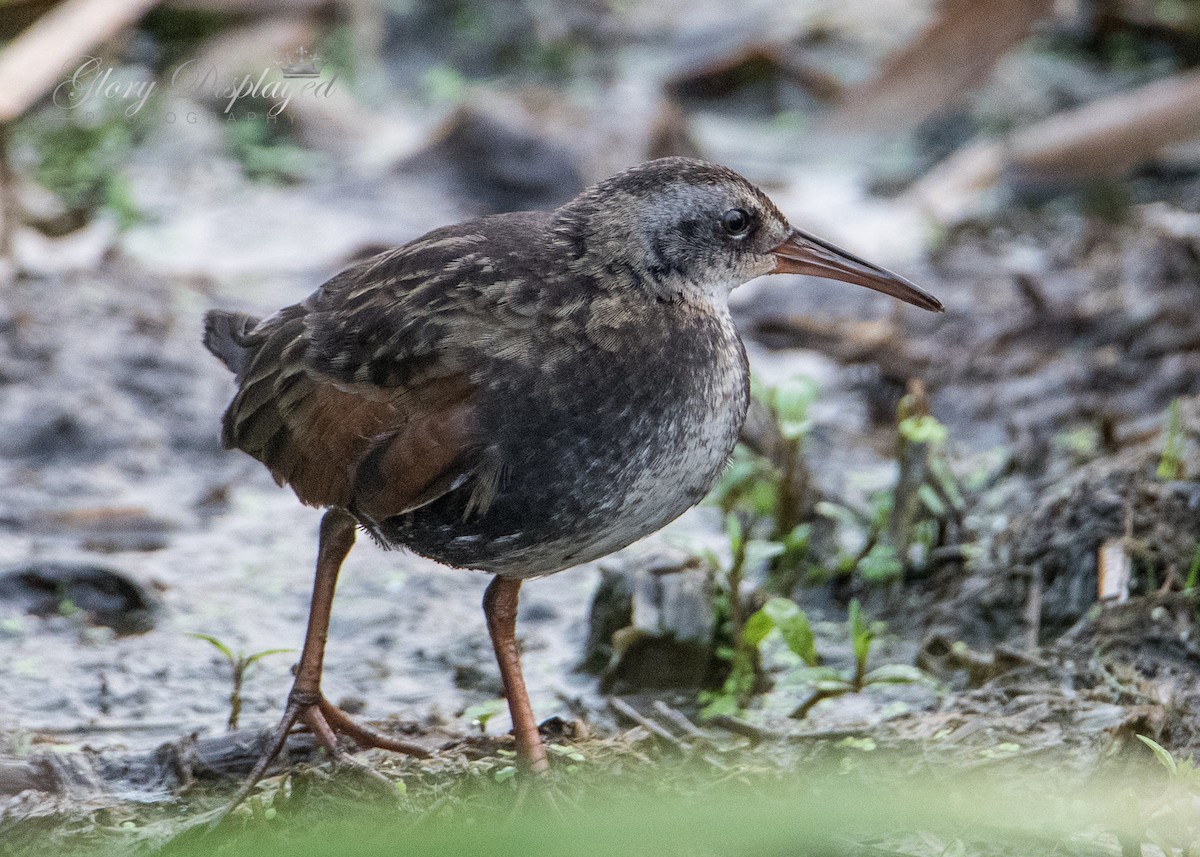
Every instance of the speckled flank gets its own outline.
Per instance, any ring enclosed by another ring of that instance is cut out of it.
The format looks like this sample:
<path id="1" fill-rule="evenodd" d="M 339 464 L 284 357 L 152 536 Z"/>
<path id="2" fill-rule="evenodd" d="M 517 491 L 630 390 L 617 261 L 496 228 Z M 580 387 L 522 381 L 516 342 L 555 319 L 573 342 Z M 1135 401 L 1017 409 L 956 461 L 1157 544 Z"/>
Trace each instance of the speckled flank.
<path id="1" fill-rule="evenodd" d="M 616 352 L 576 349 L 553 364 L 542 363 L 504 374 L 492 388 L 496 403 L 484 427 L 506 467 L 499 493 L 483 516 L 466 516 L 463 492 L 453 492 L 426 507 L 382 523 L 378 530 L 384 538 L 446 563 L 518 576 L 537 576 L 602 556 L 664 526 L 704 496 L 732 452 L 748 404 L 747 371 L 743 350 L 726 311 L 702 313 L 689 306 L 650 307 L 637 327 L 638 337 L 622 336 L 624 347 Z M 547 370 L 574 383 L 545 384 Z"/>

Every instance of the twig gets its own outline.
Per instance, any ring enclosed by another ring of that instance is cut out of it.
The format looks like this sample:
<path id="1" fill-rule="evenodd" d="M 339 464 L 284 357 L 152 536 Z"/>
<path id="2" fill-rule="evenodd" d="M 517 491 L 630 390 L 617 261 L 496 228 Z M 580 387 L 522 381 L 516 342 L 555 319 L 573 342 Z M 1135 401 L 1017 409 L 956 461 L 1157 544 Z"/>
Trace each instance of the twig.
<path id="1" fill-rule="evenodd" d="M 719 715 L 711 719 L 713 724 L 732 733 L 740 735 L 749 739 L 755 744 L 773 740 L 781 740 L 785 737 L 784 733 L 764 729 L 739 718 L 728 715 Z"/>
<path id="2" fill-rule="evenodd" d="M 661 700 L 655 700 L 652 705 L 658 713 L 667 719 L 689 737 L 711 743 L 710 737 L 706 734 L 683 714 Z"/>
<path id="3" fill-rule="evenodd" d="M 645 729 L 656 737 L 668 743 L 681 751 L 686 751 L 686 745 L 662 726 L 639 713 L 631 705 L 616 697 L 608 697 L 607 702 L 609 708 L 619 715 L 635 723 Z"/>
<path id="4" fill-rule="evenodd" d="M 727 715 L 719 715 L 712 719 L 711 723 L 728 731 L 749 738 L 753 743 L 776 742 L 794 742 L 824 740 L 856 736 L 869 731 L 869 727 L 841 727 L 817 730 L 808 730 L 801 732 L 783 732 L 759 727 L 742 719 Z"/>

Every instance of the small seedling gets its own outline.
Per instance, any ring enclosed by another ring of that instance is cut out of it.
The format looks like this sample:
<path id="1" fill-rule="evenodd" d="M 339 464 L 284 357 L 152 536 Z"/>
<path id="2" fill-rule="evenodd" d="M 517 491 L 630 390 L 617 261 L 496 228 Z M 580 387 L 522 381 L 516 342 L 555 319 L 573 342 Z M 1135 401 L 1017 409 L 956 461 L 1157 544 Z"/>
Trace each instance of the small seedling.
<path id="1" fill-rule="evenodd" d="M 246 673 L 251 666 L 268 656 L 291 652 L 295 650 L 282 648 L 268 649 L 248 654 L 239 650 L 235 653 L 233 649 L 215 636 L 199 633 L 191 633 L 190 636 L 208 643 L 224 656 L 231 668 L 231 691 L 229 699 L 230 711 L 227 726 L 228 731 L 236 730 L 242 706 L 242 689 Z"/>
<path id="2" fill-rule="evenodd" d="M 1167 789 L 1155 802 L 1156 807 L 1146 827 L 1147 831 L 1156 831 L 1150 834 L 1151 841 L 1167 855 L 1179 854 L 1184 855 L 1195 854 L 1200 846 L 1200 817 L 1195 810 L 1200 804 L 1200 768 L 1192 758 L 1177 760 L 1170 751 L 1146 736 L 1135 736 L 1152 751 L 1157 760 L 1168 772 L 1169 782 Z"/>
<path id="3" fill-rule="evenodd" d="M 756 648 L 760 646 L 772 630 L 778 630 L 787 648 L 799 657 L 807 666 L 814 667 L 821 663 L 815 648 L 815 637 L 806 614 L 795 602 L 784 598 L 772 598 L 747 620 L 743 635 L 747 644 Z"/>
<path id="4" fill-rule="evenodd" d="M 743 444 L 736 449 L 733 461 L 713 493 L 712 501 L 726 513 L 739 512 L 749 520 L 755 530 L 759 521 L 769 522 L 771 540 L 781 542 L 801 524 L 803 516 L 808 513 L 808 479 L 802 454 L 802 443 L 812 427 L 807 412 L 819 393 L 819 387 L 812 379 L 799 376 L 769 387 L 752 378 L 752 396 L 766 413 L 767 423 L 754 447 Z M 794 554 L 783 554 L 777 560 L 777 565 L 796 559 Z"/>
<path id="5" fill-rule="evenodd" d="M 1169 480 L 1182 479 L 1185 471 L 1183 457 L 1183 428 L 1181 400 L 1177 398 L 1172 400 L 1168 410 L 1167 423 L 1165 433 L 1163 450 L 1161 454 L 1157 470 L 1158 479 Z"/>
<path id="6" fill-rule="evenodd" d="M 472 705 L 464 710 L 462 716 L 478 727 L 481 735 L 486 734 L 487 724 L 494 716 L 506 709 L 506 703 L 504 699 L 495 699 Z"/>
<path id="7" fill-rule="evenodd" d="M 849 605 L 847 627 L 854 656 L 854 666 L 851 672 L 840 671 L 830 667 L 819 666 L 808 670 L 808 677 L 813 681 L 814 691 L 792 714 L 792 718 L 803 719 L 815 704 L 822 700 L 850 693 L 856 693 L 871 685 L 921 682 L 932 683 L 932 678 L 916 667 L 904 664 L 886 664 L 868 672 L 867 667 L 871 646 L 882 631 L 882 623 L 868 621 L 861 609 L 859 602 L 855 598 Z"/>
<path id="8" fill-rule="evenodd" d="M 726 533 L 730 541 L 731 557 L 729 564 L 724 566 L 711 552 L 704 557 L 713 569 L 717 593 L 714 604 L 719 632 L 730 644 L 716 646 L 716 655 L 731 662 L 730 671 L 720 691 L 704 691 L 699 698 L 707 704 L 700 713 L 703 718 L 734 713 L 747 703 L 758 681 L 759 667 L 756 648 L 746 643 L 745 632 L 746 618 L 741 593 L 748 558 L 764 558 L 758 549 L 766 550 L 768 554 L 780 550 L 781 546 L 751 541 L 745 524 L 739 514 L 726 514 Z"/>
<path id="9" fill-rule="evenodd" d="M 1197 542 L 1193 552 L 1193 556 L 1184 587 L 1184 592 L 1189 593 L 1195 592 L 1200 584 L 1200 542 Z"/>

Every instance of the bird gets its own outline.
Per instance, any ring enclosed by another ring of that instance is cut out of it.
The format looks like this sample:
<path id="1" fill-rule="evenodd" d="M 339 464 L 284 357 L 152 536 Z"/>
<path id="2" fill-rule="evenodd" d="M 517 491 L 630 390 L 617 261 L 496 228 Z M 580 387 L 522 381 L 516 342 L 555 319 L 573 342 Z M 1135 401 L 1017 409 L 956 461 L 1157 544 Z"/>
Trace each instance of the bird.
<path id="1" fill-rule="evenodd" d="M 511 716 L 517 753 L 527 772 L 542 774 L 550 767 L 523 681 L 515 625 L 522 582 L 598 559 L 656 531 L 702 500 L 730 459 L 749 405 L 749 365 L 726 301 L 733 288 L 761 275 L 790 273 L 855 283 L 934 312 L 944 309 L 936 297 L 904 278 L 792 226 L 765 193 L 732 169 L 693 158 L 671 157 L 645 162 L 597 183 L 554 211 L 499 213 L 440 228 L 337 273 L 304 300 L 261 319 L 236 311 L 212 310 L 205 315 L 204 345 L 234 373 L 237 390 L 222 420 L 222 442 L 259 460 L 306 505 L 323 508 L 308 629 L 282 719 L 243 792 L 262 776 L 294 727 L 304 724 L 337 759 L 349 758 L 337 738 L 423 757 L 427 750 L 359 723 L 328 701 L 321 692 L 323 655 L 339 568 L 362 529 L 385 549 L 403 548 L 451 567 L 490 573 L 482 605 Z"/>

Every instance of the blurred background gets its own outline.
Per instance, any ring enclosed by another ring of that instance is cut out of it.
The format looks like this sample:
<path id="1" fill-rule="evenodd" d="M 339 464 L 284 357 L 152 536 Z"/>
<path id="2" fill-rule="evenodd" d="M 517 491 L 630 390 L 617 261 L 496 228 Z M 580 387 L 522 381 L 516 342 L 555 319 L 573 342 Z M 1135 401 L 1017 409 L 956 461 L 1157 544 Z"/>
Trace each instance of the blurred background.
<path id="1" fill-rule="evenodd" d="M 733 466 L 709 503 L 621 555 L 525 587 L 520 625 L 535 712 L 606 733 L 673 712 L 732 738 L 784 733 L 882 742 L 943 740 L 966 755 L 1066 745 L 1083 768 L 1134 722 L 1177 751 L 1200 746 L 1194 598 L 1200 564 L 1200 3 L 1190 0 L 796 0 L 792 2 L 497 0 L 0 0 L 0 527 L 0 749 L 87 739 L 143 747 L 186 732 L 219 735 L 230 718 L 230 667 L 261 651 L 300 645 L 318 521 L 250 459 L 220 450 L 218 425 L 233 382 L 199 343 L 201 313 L 215 305 L 264 313 L 302 298 L 346 264 L 445 224 L 488 212 L 557 206 L 594 181 L 649 158 L 682 153 L 728 164 L 761 185 L 795 224 L 918 281 L 947 304 L 938 318 L 846 285 L 786 276 L 747 285 L 732 300 L 757 375 L 757 401 Z M 334 612 L 325 688 L 343 706 L 435 742 L 509 727 L 478 604 L 486 579 L 364 543 L 350 557 Z M 258 658 L 235 689 L 243 726 L 274 722 L 290 684 L 289 655 Z"/>

